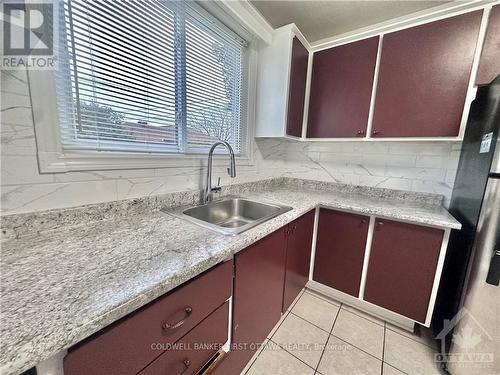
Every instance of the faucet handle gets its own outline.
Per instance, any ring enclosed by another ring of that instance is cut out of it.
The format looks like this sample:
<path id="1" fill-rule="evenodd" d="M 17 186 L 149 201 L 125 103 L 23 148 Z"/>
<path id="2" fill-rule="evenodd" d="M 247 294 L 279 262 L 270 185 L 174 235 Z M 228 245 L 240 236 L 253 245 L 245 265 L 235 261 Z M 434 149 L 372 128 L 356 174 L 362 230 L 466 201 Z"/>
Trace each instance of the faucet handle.
<path id="1" fill-rule="evenodd" d="M 211 188 L 211 192 L 216 193 L 220 193 L 222 189 L 220 185 L 220 181 L 221 179 L 222 178 L 218 177 L 217 185 L 215 187 Z"/>

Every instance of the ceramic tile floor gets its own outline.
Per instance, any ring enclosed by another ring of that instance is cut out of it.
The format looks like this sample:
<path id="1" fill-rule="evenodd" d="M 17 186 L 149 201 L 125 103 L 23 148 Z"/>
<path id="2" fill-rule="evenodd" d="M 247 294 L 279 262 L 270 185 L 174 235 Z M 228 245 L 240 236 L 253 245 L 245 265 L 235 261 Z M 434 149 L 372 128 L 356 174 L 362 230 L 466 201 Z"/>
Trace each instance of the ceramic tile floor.
<path id="1" fill-rule="evenodd" d="M 407 332 L 390 324 L 308 290 L 305 290 L 282 318 L 261 349 L 251 360 L 242 374 L 249 375 L 329 375 L 372 374 L 395 375 L 408 374 L 423 375 L 442 374 L 434 362 L 434 343 L 425 331 L 418 335 Z"/>

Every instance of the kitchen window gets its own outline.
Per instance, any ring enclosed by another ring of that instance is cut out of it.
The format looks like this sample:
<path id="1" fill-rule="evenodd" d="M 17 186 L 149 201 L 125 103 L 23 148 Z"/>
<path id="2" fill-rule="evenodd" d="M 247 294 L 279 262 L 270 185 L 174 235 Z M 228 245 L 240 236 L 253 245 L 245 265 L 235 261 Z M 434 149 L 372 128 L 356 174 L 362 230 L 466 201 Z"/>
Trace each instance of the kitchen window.
<path id="1" fill-rule="evenodd" d="M 237 155 L 246 154 L 247 127 L 246 108 L 247 74 L 246 60 L 247 50 L 246 42 L 197 5 L 191 2 L 139 1 L 97 1 L 74 0 L 65 2 L 60 12 L 60 62 L 55 78 L 61 147 L 65 151 L 95 151 L 152 154 L 203 154 L 216 140 L 224 140 L 230 143 Z"/>

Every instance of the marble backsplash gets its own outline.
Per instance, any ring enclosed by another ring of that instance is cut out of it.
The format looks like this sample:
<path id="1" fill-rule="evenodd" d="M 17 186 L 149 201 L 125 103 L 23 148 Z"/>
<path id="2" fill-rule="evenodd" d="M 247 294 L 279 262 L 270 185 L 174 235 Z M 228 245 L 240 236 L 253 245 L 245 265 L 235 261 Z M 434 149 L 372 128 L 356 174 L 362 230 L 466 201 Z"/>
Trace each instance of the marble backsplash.
<path id="1" fill-rule="evenodd" d="M 393 189 L 417 192 L 440 194 L 445 197 L 445 205 L 449 203 L 452 191 L 461 149 L 461 142 L 411 141 L 400 142 L 392 141 L 360 142 L 291 142 L 286 143 L 286 171 L 284 176 L 357 185 Z"/>
<path id="2" fill-rule="evenodd" d="M 147 196 L 104 203 L 84 205 L 80 207 L 57 209 L 10 215 L 3 215 L 1 225 L 1 241 L 13 238 L 19 238 L 30 234 L 56 230 L 61 227 L 84 226 L 103 220 L 131 219 L 136 215 L 152 214 L 164 208 L 169 208 L 199 204 L 201 196 L 198 191 L 188 190 L 187 191 Z M 443 200 L 442 195 L 364 186 L 282 177 L 229 185 L 223 187 L 219 196 L 249 196 L 262 192 L 271 192 L 283 189 L 292 192 L 336 192 L 343 195 L 347 198 L 354 196 L 361 198 L 368 198 L 388 202 L 404 201 L 417 203 L 422 207 L 441 207 Z"/>
<path id="3" fill-rule="evenodd" d="M 0 110 L 1 158 L 1 214 L 5 215 L 115 201 L 189 190 L 199 192 L 205 173 L 203 165 L 199 167 L 165 168 L 39 174 L 33 120 L 26 72 L 22 71 L 1 71 Z M 223 185 L 256 181 L 279 177 L 303 178 L 329 182 L 442 194 L 447 202 L 450 198 L 460 150 L 460 142 L 301 142 L 286 140 L 261 139 L 253 141 L 254 165 L 237 165 L 237 178 L 230 180 L 223 167 L 214 169 L 214 178 L 220 177 Z"/>

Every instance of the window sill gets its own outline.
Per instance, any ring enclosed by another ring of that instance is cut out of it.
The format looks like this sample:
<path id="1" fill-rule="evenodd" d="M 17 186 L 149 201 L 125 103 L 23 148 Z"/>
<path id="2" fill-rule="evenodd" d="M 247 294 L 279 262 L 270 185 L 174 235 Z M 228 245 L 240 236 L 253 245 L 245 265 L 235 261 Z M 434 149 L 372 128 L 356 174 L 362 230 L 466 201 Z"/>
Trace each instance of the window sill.
<path id="1" fill-rule="evenodd" d="M 115 152 L 75 151 L 62 153 L 52 152 L 39 152 L 38 154 L 40 173 L 61 173 L 73 171 L 119 170 L 126 169 L 171 168 L 181 168 L 198 167 L 206 165 L 207 154 L 177 154 L 163 155 Z M 255 164 L 253 158 L 246 155 L 235 157 L 237 166 L 250 166 Z M 216 154 L 213 158 L 213 166 L 223 166 L 228 165 L 228 160 L 229 156 L 224 154 Z"/>

